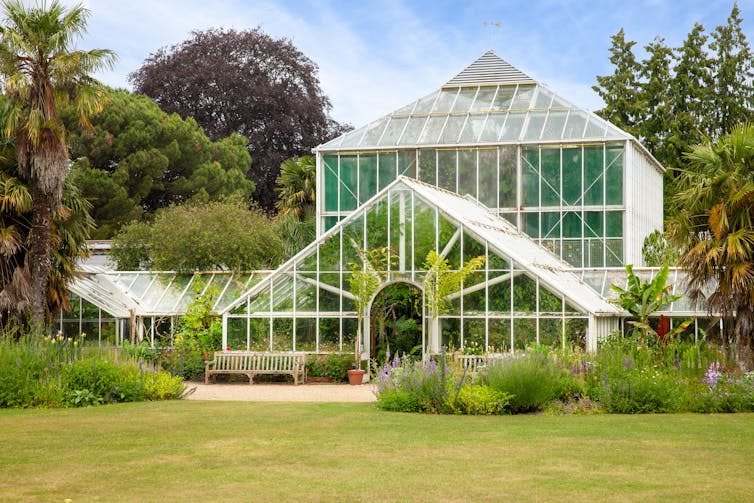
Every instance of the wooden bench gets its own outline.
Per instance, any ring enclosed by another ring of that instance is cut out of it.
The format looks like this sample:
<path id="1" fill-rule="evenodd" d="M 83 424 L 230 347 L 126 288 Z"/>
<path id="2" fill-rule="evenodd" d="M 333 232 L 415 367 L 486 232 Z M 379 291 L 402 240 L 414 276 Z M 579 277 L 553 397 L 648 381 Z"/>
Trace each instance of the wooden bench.
<path id="1" fill-rule="evenodd" d="M 209 376 L 220 374 L 243 374 L 248 376 L 249 384 L 253 384 L 254 375 L 292 375 L 296 386 L 300 381 L 305 382 L 306 376 L 306 354 L 297 352 L 261 352 L 239 351 L 220 351 L 214 353 L 213 359 L 205 361 L 205 384 L 209 383 Z"/>
<path id="2" fill-rule="evenodd" d="M 455 359 L 460 363 L 461 369 L 465 369 L 468 373 L 476 373 L 480 370 L 490 365 L 513 359 L 516 357 L 508 353 L 495 353 L 497 354 L 477 355 L 455 355 Z"/>

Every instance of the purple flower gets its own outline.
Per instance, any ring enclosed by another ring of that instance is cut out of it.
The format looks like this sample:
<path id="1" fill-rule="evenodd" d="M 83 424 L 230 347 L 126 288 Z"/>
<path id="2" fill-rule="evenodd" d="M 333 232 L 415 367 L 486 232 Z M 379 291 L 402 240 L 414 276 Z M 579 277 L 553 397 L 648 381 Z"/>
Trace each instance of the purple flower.
<path id="1" fill-rule="evenodd" d="M 722 375 L 721 367 L 720 363 L 716 361 L 711 364 L 705 373 L 705 378 L 704 376 L 703 382 L 711 388 L 715 387 L 719 380 Z"/>

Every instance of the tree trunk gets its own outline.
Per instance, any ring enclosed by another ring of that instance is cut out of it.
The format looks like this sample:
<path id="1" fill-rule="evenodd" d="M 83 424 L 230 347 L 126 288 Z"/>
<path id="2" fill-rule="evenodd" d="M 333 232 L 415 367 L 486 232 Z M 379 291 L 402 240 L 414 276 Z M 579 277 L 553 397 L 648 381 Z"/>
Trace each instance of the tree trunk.
<path id="1" fill-rule="evenodd" d="M 30 243 L 30 249 L 27 258 L 31 275 L 32 289 L 31 307 L 32 305 L 31 319 L 34 329 L 40 329 L 44 326 L 47 310 L 47 295 L 49 276 L 51 270 L 50 239 L 50 229 L 52 214 L 52 198 L 33 183 L 32 194 L 33 199 L 32 224 L 29 237 Z"/>

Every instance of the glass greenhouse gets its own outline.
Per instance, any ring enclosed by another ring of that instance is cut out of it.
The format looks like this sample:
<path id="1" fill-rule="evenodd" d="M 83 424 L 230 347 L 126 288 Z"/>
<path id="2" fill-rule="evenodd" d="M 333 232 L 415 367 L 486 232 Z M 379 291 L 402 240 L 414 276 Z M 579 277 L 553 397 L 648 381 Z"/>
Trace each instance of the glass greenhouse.
<path id="1" fill-rule="evenodd" d="M 359 351 L 364 360 L 407 342 L 385 339 L 387 322 L 411 335 L 408 342 L 426 354 L 439 352 L 443 347 L 464 348 L 474 346 L 493 352 L 516 351 L 534 342 L 556 346 L 577 345 L 594 351 L 598 339 L 619 328 L 628 314 L 611 302 L 611 284 L 626 284 L 625 264 L 635 264 L 641 276 L 651 277 L 657 269 L 641 268 L 643 238 L 663 225 L 663 168 L 634 137 L 591 113 L 577 107 L 489 51 L 438 90 L 364 126 L 317 147 L 317 239 L 277 270 L 240 274 L 221 272 L 187 275 L 159 272 L 123 273 L 89 269 L 70 289 L 79 300 L 70 319 L 61 316 L 61 325 L 106 324 L 116 344 L 128 334 L 153 338 L 172 333 L 172 322 L 207 285 L 217 285 L 219 292 L 214 310 L 223 317 L 223 348 L 318 352 Z M 458 270 L 472 258 L 485 256 L 484 266 L 471 273 L 456 290 L 444 297 L 448 307 L 437 317 L 429 316 L 425 284 L 430 250 L 447 260 L 449 270 Z M 369 268 L 379 280 L 360 320 L 352 284 L 353 272 Z M 684 298 L 660 313 L 672 319 L 703 316 Z M 683 292 L 683 272 L 672 271 L 673 291 Z M 405 307 L 401 314 L 384 308 L 399 302 Z M 380 262 L 364 261 L 372 254 L 381 254 Z"/>

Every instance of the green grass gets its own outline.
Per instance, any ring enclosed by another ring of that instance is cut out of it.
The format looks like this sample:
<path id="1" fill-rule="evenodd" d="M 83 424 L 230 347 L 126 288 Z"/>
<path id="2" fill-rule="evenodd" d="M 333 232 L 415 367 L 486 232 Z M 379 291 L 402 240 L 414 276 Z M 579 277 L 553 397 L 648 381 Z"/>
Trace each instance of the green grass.
<path id="1" fill-rule="evenodd" d="M 124 404 L 82 409 L 0 411 L 0 500 L 79 501 L 487 501 L 516 500 L 627 501 L 659 500 L 694 501 L 750 501 L 754 490 L 754 415 L 532 416 L 477 417 L 441 416 L 380 412 L 371 404 L 274 404 L 183 401 Z"/>

